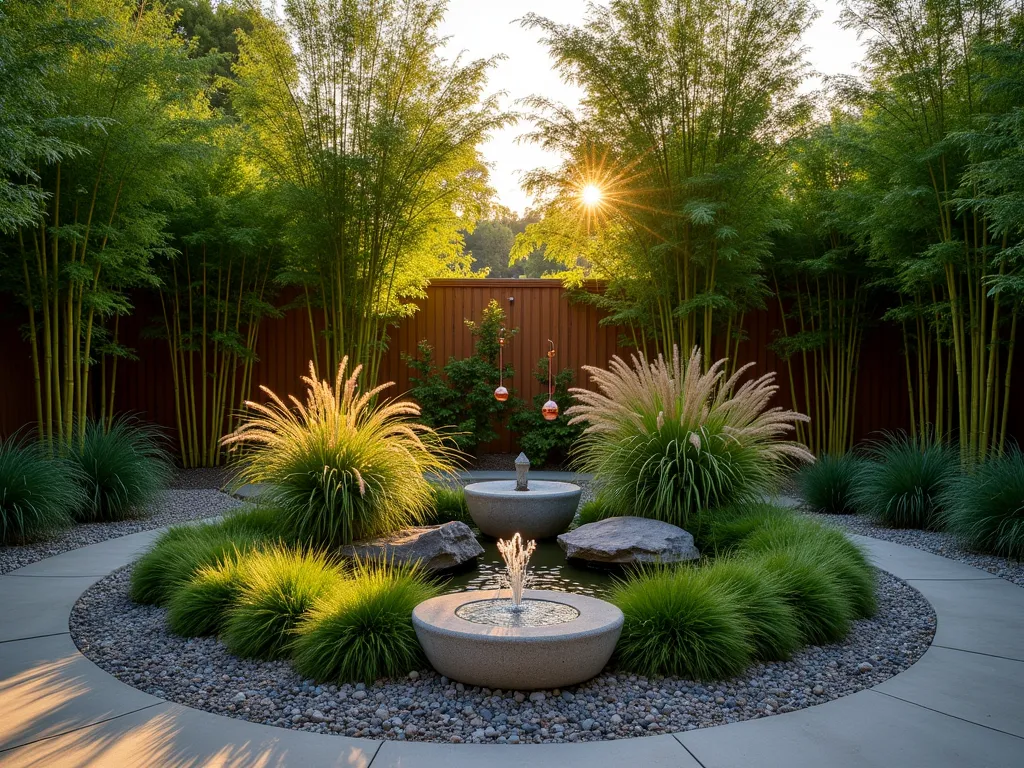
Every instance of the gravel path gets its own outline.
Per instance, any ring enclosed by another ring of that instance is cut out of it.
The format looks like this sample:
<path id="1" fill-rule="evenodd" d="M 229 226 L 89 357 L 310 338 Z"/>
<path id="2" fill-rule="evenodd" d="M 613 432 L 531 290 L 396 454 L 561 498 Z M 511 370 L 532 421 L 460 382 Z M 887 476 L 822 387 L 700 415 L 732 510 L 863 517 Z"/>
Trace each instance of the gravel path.
<path id="1" fill-rule="evenodd" d="M 817 519 L 850 532 L 914 547 L 967 564 L 998 576 L 1018 585 L 1024 587 L 1024 562 L 1008 560 L 1002 557 L 974 552 L 963 547 L 951 533 L 906 529 L 894 529 L 881 527 L 862 517 L 855 515 L 832 515 L 817 513 L 808 513 Z"/>
<path id="2" fill-rule="evenodd" d="M 216 490 L 204 489 L 176 490 L 163 491 L 148 516 L 117 522 L 84 524 L 65 529 L 50 539 L 26 545 L 0 547 L 0 575 L 37 561 L 81 547 L 114 538 L 143 531 L 222 514 L 244 503 Z"/>
<path id="3" fill-rule="evenodd" d="M 297 675 L 287 662 L 260 662 L 235 659 L 215 638 L 182 639 L 167 632 L 163 609 L 133 604 L 126 595 L 130 570 L 126 567 L 94 585 L 78 602 L 71 617 L 71 631 L 80 649 L 97 664 L 126 683 L 160 697 L 193 707 L 252 721 L 308 731 L 392 739 L 449 742 L 573 742 L 623 738 L 694 729 L 785 712 L 825 702 L 877 684 L 911 665 L 924 653 L 935 631 L 935 614 L 915 589 L 883 572 L 879 580 L 880 612 L 874 619 L 857 622 L 845 643 L 806 649 L 788 662 L 753 666 L 743 677 L 707 686 L 672 678 L 649 679 L 608 670 L 595 680 L 569 690 L 526 693 L 465 687 L 427 670 L 411 670 L 407 679 L 378 681 L 372 685 L 320 686 Z"/>

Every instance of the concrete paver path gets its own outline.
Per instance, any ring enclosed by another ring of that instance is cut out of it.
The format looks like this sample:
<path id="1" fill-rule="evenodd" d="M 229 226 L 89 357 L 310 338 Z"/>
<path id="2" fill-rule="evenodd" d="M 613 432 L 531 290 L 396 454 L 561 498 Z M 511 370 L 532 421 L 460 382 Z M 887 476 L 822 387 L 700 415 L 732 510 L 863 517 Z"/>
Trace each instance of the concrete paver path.
<path id="1" fill-rule="evenodd" d="M 939 623 L 933 645 L 916 665 L 874 688 L 792 713 L 672 735 L 583 744 L 533 745 L 455 745 L 358 739 L 307 733 L 246 722 L 173 704 L 120 683 L 80 654 L 69 636 L 68 618 L 76 600 L 92 583 L 135 559 L 158 535 L 155 530 L 115 539 L 49 558 L 0 577 L 0 766 L 50 768 L 69 766 L 164 766 L 299 767 L 350 766 L 381 768 L 574 768 L 671 766 L 681 768 L 855 768 L 1024 768 L 1024 589 L 966 565 L 897 544 L 859 537 L 877 564 L 915 586 L 935 607 Z"/>

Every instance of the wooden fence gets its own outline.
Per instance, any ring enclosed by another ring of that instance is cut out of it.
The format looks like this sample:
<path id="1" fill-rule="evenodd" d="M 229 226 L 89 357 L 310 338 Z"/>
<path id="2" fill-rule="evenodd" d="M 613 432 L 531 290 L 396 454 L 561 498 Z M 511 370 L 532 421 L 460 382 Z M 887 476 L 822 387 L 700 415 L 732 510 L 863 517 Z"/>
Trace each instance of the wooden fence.
<path id="1" fill-rule="evenodd" d="M 506 310 L 507 325 L 521 330 L 506 346 L 506 361 L 514 366 L 515 376 L 509 384 L 527 401 L 544 388 L 531 374 L 552 338 L 557 348 L 556 369 L 573 367 L 579 384 L 586 384 L 583 365 L 605 366 L 612 355 L 628 355 L 631 350 L 619 344 L 623 329 L 600 325 L 601 313 L 592 306 L 569 302 L 560 283 L 552 280 L 498 279 L 490 280 L 434 280 L 417 312 L 390 331 L 391 342 L 381 370 L 381 381 L 394 381 L 393 395 L 404 393 L 409 387 L 410 368 L 401 360 L 401 352 L 415 353 L 418 341 L 425 340 L 434 347 L 438 364 L 472 353 L 472 339 L 464 319 L 479 320 L 483 309 L 493 298 Z M 156 302 L 140 296 L 135 314 L 121 321 L 122 341 L 135 349 L 139 360 L 121 362 L 117 372 L 116 409 L 132 412 L 174 431 L 174 396 L 166 341 L 146 337 L 142 330 L 159 314 Z M 861 439 L 879 430 L 909 427 L 906 385 L 898 332 L 882 325 L 866 334 L 858 382 L 854 438 Z M 293 310 L 281 318 L 264 321 L 259 338 L 253 380 L 279 393 L 301 394 L 300 376 L 305 372 L 312 355 L 312 342 L 305 310 Z M 17 330 L 25 320 L 18 308 L 8 305 L 0 309 L 0 433 L 8 434 L 33 420 L 31 368 L 28 347 Z M 740 362 L 754 362 L 754 372 L 778 371 L 781 405 L 793 405 L 785 364 L 770 348 L 781 326 L 778 308 L 772 303 L 767 310 L 748 314 L 744 327 L 748 338 L 739 345 Z M 499 439 L 482 448 L 487 452 L 509 452 L 516 449 L 515 438 L 502 428 Z M 1015 435 L 1024 435 L 1024 403 L 1011 413 Z M 718 340 L 716 354 L 721 355 L 722 340 Z M 797 403 L 803 398 L 798 387 Z"/>

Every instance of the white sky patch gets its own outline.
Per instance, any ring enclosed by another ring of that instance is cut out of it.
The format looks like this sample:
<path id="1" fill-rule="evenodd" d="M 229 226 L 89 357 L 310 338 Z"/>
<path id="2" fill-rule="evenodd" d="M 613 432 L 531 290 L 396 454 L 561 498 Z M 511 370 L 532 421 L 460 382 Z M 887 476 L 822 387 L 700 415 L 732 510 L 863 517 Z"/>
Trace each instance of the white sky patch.
<path id="1" fill-rule="evenodd" d="M 531 11 L 561 23 L 579 23 L 585 15 L 587 0 L 449 0 L 448 12 L 440 30 L 441 34 L 450 37 L 446 53 L 451 57 L 463 51 L 472 58 L 486 58 L 500 53 L 508 57 L 491 72 L 489 91 L 506 91 L 504 105 L 512 109 L 517 99 L 536 94 L 573 106 L 579 104 L 580 90 L 563 82 L 554 70 L 546 49 L 539 41 L 540 31 L 523 29 L 516 21 Z M 521 214 L 532 202 L 520 185 L 520 174 L 532 168 L 556 166 L 560 158 L 526 141 L 517 142 L 517 138 L 530 131 L 530 123 L 522 121 L 494 134 L 481 150 L 491 166 L 491 184 L 496 189 L 498 201 Z M 861 55 L 861 47 L 853 32 L 843 30 L 836 24 L 839 14 L 838 0 L 817 0 L 822 13 L 808 31 L 805 41 L 811 66 L 824 75 L 852 73 Z M 805 85 L 815 89 L 820 83 L 816 80 Z"/>

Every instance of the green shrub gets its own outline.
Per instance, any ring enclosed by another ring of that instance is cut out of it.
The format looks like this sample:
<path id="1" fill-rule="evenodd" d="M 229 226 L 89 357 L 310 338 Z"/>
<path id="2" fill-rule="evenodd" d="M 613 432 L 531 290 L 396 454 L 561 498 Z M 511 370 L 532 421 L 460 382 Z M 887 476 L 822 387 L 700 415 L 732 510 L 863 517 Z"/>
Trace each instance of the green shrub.
<path id="1" fill-rule="evenodd" d="M 758 566 L 774 574 L 780 580 L 785 597 L 795 611 L 802 638 L 805 643 L 819 645 L 840 641 L 848 632 L 854 615 L 847 592 L 831 570 L 832 563 L 801 546 L 794 545 L 784 549 L 772 550 L 751 558 Z"/>
<path id="2" fill-rule="evenodd" d="M 185 637 L 216 635 L 222 630 L 229 609 L 234 605 L 240 590 L 240 574 L 237 559 L 229 555 L 225 560 L 214 566 L 202 566 L 192 577 L 173 592 L 168 603 L 168 625 L 172 632 Z"/>
<path id="3" fill-rule="evenodd" d="M 731 677 L 743 671 L 750 661 L 754 650 L 749 621 L 744 617 L 736 592 L 720 580 L 708 579 L 699 569 L 683 567 L 674 569 L 647 569 L 635 573 L 613 587 L 608 599 L 622 610 L 625 618 L 622 634 L 616 649 L 617 660 L 625 669 L 648 676 L 669 675 L 698 680 L 716 680 Z"/>
<path id="4" fill-rule="evenodd" d="M 279 546 L 265 550 L 247 553 L 239 564 L 240 587 L 224 624 L 223 639 L 230 652 L 242 657 L 273 659 L 283 656 L 293 638 L 293 631 L 303 614 L 314 606 L 315 600 L 338 588 L 342 573 L 321 553 L 311 553 Z"/>
<path id="5" fill-rule="evenodd" d="M 241 457 L 241 481 L 267 484 L 265 502 L 280 509 L 286 531 L 304 545 L 330 547 L 398 530 L 423 521 L 434 496 L 431 484 L 424 477 L 424 473 L 445 476 L 453 472 L 453 455 L 434 431 L 410 420 L 420 413 L 416 404 L 404 401 L 375 402 L 386 384 L 363 393 L 358 390 L 359 367 L 346 379 L 347 358 L 340 364 L 334 387 L 327 381 L 320 381 L 311 363 L 309 376 L 302 379 L 308 387 L 306 402 L 294 409 L 264 387 L 260 388 L 271 398 L 269 404 L 247 403 L 254 415 L 226 440 L 225 444 L 245 444 L 249 447 Z"/>
<path id="6" fill-rule="evenodd" d="M 563 369 L 552 378 L 553 397 L 549 397 L 548 382 L 549 358 L 545 357 L 539 360 L 533 377 L 544 386 L 544 391 L 532 397 L 532 404 L 528 405 L 521 401 L 517 402 L 517 409 L 508 420 L 508 429 L 519 436 L 519 446 L 535 466 L 540 467 L 550 462 L 561 465 L 568 459 L 571 449 L 582 433 L 582 427 L 578 424 L 571 424 L 567 411 L 573 402 L 569 389 L 573 383 L 575 372 L 572 368 Z M 559 413 L 556 419 L 547 421 L 540 410 L 548 399 L 553 399 L 559 407 Z"/>
<path id="7" fill-rule="evenodd" d="M 85 500 L 79 481 L 77 467 L 62 460 L 49 458 L 45 450 L 40 444 L 11 437 L 0 442 L 0 544 L 16 544 L 43 537 L 72 523 L 72 512 L 81 507 Z"/>
<path id="8" fill-rule="evenodd" d="M 744 552 L 757 554 L 794 548 L 799 550 L 803 556 L 823 564 L 844 590 L 854 618 L 868 618 L 877 611 L 876 582 L 875 572 L 862 549 L 851 541 L 843 532 L 820 524 L 812 520 L 794 515 L 790 518 L 778 518 L 768 521 L 744 540 L 741 547 Z"/>
<path id="9" fill-rule="evenodd" d="M 1024 560 L 1024 453 L 1016 446 L 1001 457 L 994 457 L 975 468 L 972 473 L 952 478 L 941 498 L 942 520 L 947 530 L 973 549 L 1019 560 Z"/>
<path id="10" fill-rule="evenodd" d="M 816 511 L 832 514 L 848 514 L 854 512 L 853 499 L 853 492 L 859 472 L 864 461 L 850 453 L 841 456 L 827 455 L 820 456 L 813 464 L 807 465 L 800 470 L 796 477 L 800 495 L 805 502 Z"/>
<path id="11" fill-rule="evenodd" d="M 155 427 L 131 418 L 119 417 L 106 428 L 101 422 L 91 422 L 86 425 L 82 444 L 75 443 L 69 456 L 80 468 L 85 500 L 75 513 L 81 522 L 117 521 L 146 513 L 145 508 L 170 481 L 173 475 L 173 467 L 162 437 Z"/>
<path id="12" fill-rule="evenodd" d="M 439 485 L 432 485 L 433 498 L 425 522 L 432 525 L 438 525 L 454 521 L 463 522 L 469 525 L 473 524 L 472 518 L 470 517 L 463 487 L 451 487 Z"/>
<path id="13" fill-rule="evenodd" d="M 412 622 L 412 612 L 417 604 L 438 594 L 441 589 L 417 569 L 391 565 L 382 567 L 357 566 L 339 588 L 323 596 L 299 624 L 293 650 L 294 665 L 301 674 L 319 680 L 339 683 L 359 681 L 370 682 L 381 677 L 404 675 L 425 663 Z"/>
<path id="14" fill-rule="evenodd" d="M 940 496 L 946 485 L 957 474 L 957 459 L 952 450 L 942 444 L 925 444 L 904 434 L 895 434 L 873 444 L 868 451 L 870 460 L 866 462 L 859 473 L 853 496 L 855 508 L 876 522 L 889 527 L 931 529 L 939 523 Z"/>
<path id="15" fill-rule="evenodd" d="M 778 388 L 771 375 L 737 386 L 746 368 L 726 380 L 723 359 L 703 373 L 700 350 L 695 349 L 687 362 L 676 351 L 669 362 L 660 357 L 651 364 L 641 355 L 633 358 L 633 368 L 616 356 L 607 370 L 585 367 L 598 390 L 572 389 L 579 403 L 568 410 L 573 422 L 587 425 L 574 453 L 578 467 L 599 477 L 606 502 L 620 513 L 659 519 L 685 528 L 702 510 L 761 498 L 792 461 L 813 461 L 807 449 L 783 437 L 805 416 L 766 406 Z"/>
<path id="16" fill-rule="evenodd" d="M 704 569 L 702 576 L 711 583 L 721 583 L 732 595 L 741 613 L 748 622 L 748 626 L 757 659 L 768 661 L 788 659 L 800 645 L 801 635 L 795 610 L 787 600 L 782 579 L 776 574 L 765 569 L 757 561 L 735 558 L 724 558 L 716 561 Z"/>
<path id="17" fill-rule="evenodd" d="M 217 523 L 192 526 L 175 526 L 161 535 L 152 548 L 137 561 L 131 576 L 130 596 L 136 603 L 164 605 L 177 588 L 190 581 L 195 574 L 205 566 L 214 567 L 229 558 L 269 544 L 267 537 L 227 532 Z"/>
<path id="18" fill-rule="evenodd" d="M 499 378 L 499 337 L 505 321 L 505 313 L 493 298 L 482 313 L 481 321 L 476 323 L 468 319 L 464 321 L 474 340 L 473 356 L 463 359 L 449 358 L 443 369 L 443 374 L 436 368 L 433 349 L 425 340 L 418 343 L 418 358 L 403 353 L 402 358 L 416 375 L 411 377 L 409 394 L 421 405 L 423 423 L 437 429 L 453 429 L 452 435 L 460 450 L 473 452 L 481 445 L 499 437 L 493 426 L 496 421 L 515 409 L 517 401 L 512 395 L 505 401 L 498 401 L 494 396 L 494 391 L 502 379 L 507 389 L 514 373 L 512 366 L 506 363 Z M 518 329 L 504 329 L 505 339 L 511 339 L 518 333 Z"/>
<path id="19" fill-rule="evenodd" d="M 592 500 L 585 503 L 579 508 L 575 522 L 576 527 L 599 521 L 607 518 L 616 516 L 616 514 L 605 501 L 602 496 L 599 495 Z"/>

